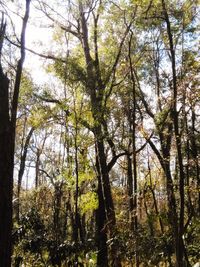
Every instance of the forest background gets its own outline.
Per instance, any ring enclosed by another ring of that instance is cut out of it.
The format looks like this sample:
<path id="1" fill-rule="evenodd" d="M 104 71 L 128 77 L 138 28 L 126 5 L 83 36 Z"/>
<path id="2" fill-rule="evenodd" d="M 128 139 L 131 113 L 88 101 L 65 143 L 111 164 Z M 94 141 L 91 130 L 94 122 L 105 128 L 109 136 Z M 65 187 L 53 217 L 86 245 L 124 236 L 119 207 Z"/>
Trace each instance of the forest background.
<path id="1" fill-rule="evenodd" d="M 1 1 L 0 53 L 0 267 L 37 266 L 97 266 L 101 267 L 112 266 L 174 266 L 178 267 L 191 266 L 200 259 L 199 245 L 200 239 L 200 168 L 199 163 L 200 141 L 199 42 L 199 0 L 116 0 L 112 1 L 94 0 L 55 0 L 49 1 L 43 0 Z"/>

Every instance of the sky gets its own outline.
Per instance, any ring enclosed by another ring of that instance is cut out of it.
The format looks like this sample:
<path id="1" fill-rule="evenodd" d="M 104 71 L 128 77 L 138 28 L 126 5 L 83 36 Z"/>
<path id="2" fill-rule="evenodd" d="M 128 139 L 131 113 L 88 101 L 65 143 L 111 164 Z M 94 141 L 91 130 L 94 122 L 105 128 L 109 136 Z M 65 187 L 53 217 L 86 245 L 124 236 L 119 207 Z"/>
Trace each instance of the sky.
<path id="1" fill-rule="evenodd" d="M 48 51 L 52 49 L 51 43 L 52 33 L 52 28 L 42 27 L 40 26 L 42 17 L 39 13 L 34 7 L 32 3 L 31 5 L 30 12 L 30 16 L 27 27 L 26 34 L 25 44 L 27 48 L 39 53 L 48 54 Z M 26 55 L 24 64 L 24 68 L 30 73 L 32 78 L 34 82 L 38 87 L 42 86 L 46 84 L 51 84 L 51 87 L 56 82 L 55 78 L 44 70 L 44 66 L 45 66 L 48 60 L 42 59 L 38 56 L 26 51 Z M 9 9 L 9 16 L 6 18 L 7 22 L 7 31 L 10 31 L 11 27 L 10 21 L 12 21 L 14 30 L 19 39 L 20 35 L 22 26 L 22 19 L 19 17 L 24 15 L 24 8 L 17 9 L 15 1 L 5 3 Z M 22 184 L 24 188 L 29 188 L 34 185 L 35 175 L 35 168 L 27 168 L 24 175 L 23 179 Z M 18 165 L 16 165 L 15 172 L 16 177 L 18 173 Z M 3 10 L 0 1 L 0 11 Z M 31 167 L 34 167 L 34 163 L 32 163 Z M 14 38 L 11 40 L 16 41 L 16 39 Z M 22 1 L 20 0 L 20 4 Z"/>
<path id="2" fill-rule="evenodd" d="M 27 27 L 26 34 L 26 38 L 25 40 L 27 48 L 39 53 L 46 54 L 52 49 L 52 29 L 41 25 L 43 16 L 34 6 L 34 1 L 32 1 L 30 8 L 30 16 Z M 49 82 L 49 75 L 47 75 L 43 68 L 46 60 L 40 58 L 40 57 L 33 54 L 27 51 L 25 60 L 24 64 L 24 68 L 30 71 L 32 77 L 35 82 L 39 85 Z M 19 16 L 23 17 L 25 12 L 23 3 L 26 1 L 20 1 L 21 8 L 17 6 L 14 0 L 5 4 L 9 9 L 9 17 L 7 17 L 8 25 L 7 27 L 12 24 L 9 22 L 12 20 L 15 30 L 16 34 L 19 38 L 21 32 L 22 24 L 22 20 Z M 4 9 L 0 6 L 0 11 Z"/>

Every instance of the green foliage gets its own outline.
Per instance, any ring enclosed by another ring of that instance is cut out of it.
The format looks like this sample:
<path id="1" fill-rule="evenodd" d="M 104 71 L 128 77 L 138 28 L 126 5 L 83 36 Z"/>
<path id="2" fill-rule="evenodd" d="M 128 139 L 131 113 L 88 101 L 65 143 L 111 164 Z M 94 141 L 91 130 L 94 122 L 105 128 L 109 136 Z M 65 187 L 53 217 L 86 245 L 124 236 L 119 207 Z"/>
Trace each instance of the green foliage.
<path id="1" fill-rule="evenodd" d="M 48 70 L 49 72 L 54 71 L 59 78 L 63 80 L 63 82 L 69 81 L 68 82 L 70 83 L 81 82 L 84 84 L 86 84 L 86 78 L 87 80 L 86 74 L 84 69 L 83 60 L 80 56 L 70 56 L 66 59 L 66 63 L 64 63 L 58 60 L 52 65 L 49 65 Z"/>
<path id="2" fill-rule="evenodd" d="M 98 201 L 97 194 L 94 192 L 90 192 L 90 191 L 86 193 L 81 195 L 80 200 L 80 202 L 79 206 L 82 214 L 84 214 L 90 211 L 91 212 L 92 212 L 98 208 Z"/>
<path id="3" fill-rule="evenodd" d="M 163 131 L 165 125 L 169 123 L 170 121 L 169 114 L 170 116 L 170 108 L 162 108 L 164 109 L 160 112 L 156 113 L 155 120 L 156 126 L 159 131 Z"/>
<path id="4" fill-rule="evenodd" d="M 79 258 L 79 262 L 85 261 L 85 255 L 88 253 L 95 257 L 95 253 L 93 252 L 95 245 L 92 240 L 86 240 L 84 244 L 80 242 L 76 243 L 66 238 L 57 239 L 55 233 L 54 227 L 51 221 L 52 219 L 49 215 L 47 221 L 45 217 L 48 215 L 40 210 L 40 204 L 36 208 L 33 201 L 29 210 L 21 215 L 19 225 L 16 224 L 13 233 L 13 240 L 15 247 L 13 257 L 13 262 L 18 261 L 22 255 L 22 262 L 30 265 L 31 266 L 43 267 L 44 266 L 59 266 L 62 264 L 66 264 L 70 261 L 75 263 L 75 254 L 78 250 Z M 35 198 L 37 196 L 34 194 Z"/>
<path id="5" fill-rule="evenodd" d="M 36 89 L 32 79 L 29 73 L 27 73 L 24 71 L 21 82 L 20 88 L 19 103 L 20 108 L 21 106 L 22 105 L 27 106 L 27 105 L 32 103 L 33 98 L 33 94 Z"/>
<path id="6" fill-rule="evenodd" d="M 131 266 L 137 250 L 140 262 L 147 266 L 156 266 L 175 258 L 174 235 L 171 231 L 172 227 L 168 209 L 173 187 L 178 217 L 180 208 L 179 179 L 174 173 L 174 161 L 177 157 L 171 109 L 176 99 L 177 103 L 182 156 L 188 161 L 183 170 L 187 175 L 185 193 L 191 193 L 191 209 L 195 214 L 184 235 L 184 241 L 191 264 L 199 259 L 199 238 L 200 224 L 196 217 L 198 193 L 198 174 L 199 130 L 199 75 L 199 58 L 194 40 L 198 30 L 195 18 L 197 9 L 195 1 L 165 1 L 169 17 L 176 61 L 176 74 L 177 96 L 174 100 L 171 50 L 168 49 L 170 43 L 161 0 L 137 0 L 133 1 L 119 0 L 116 1 L 83 1 L 84 14 L 87 20 L 89 49 L 91 59 L 90 66 L 86 65 L 85 47 L 78 5 L 79 1 L 62 1 L 70 4 L 61 16 L 51 6 L 51 1 L 43 6 L 56 19 L 63 20 L 62 25 L 66 26 L 65 32 L 59 28 L 60 22 L 56 25 L 53 40 L 55 45 L 62 47 L 67 38 L 66 49 L 59 51 L 59 55 L 63 55 L 67 49 L 67 56 L 48 65 L 47 70 L 60 80 L 56 86 L 49 84 L 37 89 L 29 74 L 24 73 L 20 90 L 18 127 L 17 132 L 19 142 L 24 143 L 25 134 L 30 127 L 35 127 L 34 140 L 28 150 L 28 159 L 25 163 L 27 181 L 35 178 L 36 170 L 39 181 L 37 190 L 25 189 L 23 184 L 20 199 L 20 220 L 16 223 L 13 235 L 14 247 L 14 260 L 20 260 L 21 255 L 28 266 L 66 266 L 68 261 L 75 265 L 75 258 L 85 264 L 85 254 L 89 253 L 96 265 L 98 236 L 96 214 L 99 203 L 97 183 L 102 187 L 103 197 L 102 206 L 106 205 L 106 191 L 103 179 L 97 179 L 97 175 L 108 171 L 106 164 L 98 172 L 97 161 L 101 164 L 100 152 L 104 153 L 107 165 L 118 158 L 109 173 L 106 182 L 110 183 L 117 225 L 109 226 L 109 217 L 105 219 L 101 232 L 106 232 L 109 255 L 113 244 L 115 245 L 124 265 Z M 137 211 L 130 211 L 131 199 L 127 170 L 127 154 L 132 159 L 136 149 L 137 167 L 132 169 L 137 171 L 137 195 Z M 167 142 L 169 146 L 169 160 L 173 185 L 166 182 L 165 171 L 158 160 L 163 159 L 163 151 Z M 16 144 L 16 167 L 20 166 L 23 147 Z M 132 216 L 138 216 L 138 231 L 133 230 L 130 222 Z M 185 218 L 188 218 L 188 196 L 185 196 Z M 94 21 L 99 14 L 97 25 L 97 43 L 95 44 L 95 28 Z M 122 40 L 131 20 L 133 23 L 122 45 Z M 196 116 L 193 124 L 191 114 L 193 110 Z M 98 141 L 102 144 L 102 150 L 98 151 Z M 87 91 L 91 78 L 93 87 Z M 154 149 L 150 149 L 150 140 L 154 145 Z M 155 194 L 155 201 L 152 196 L 152 187 Z M 78 38 L 72 34 L 76 31 Z M 155 202 L 158 209 L 155 213 Z M 106 209 L 106 217 L 110 214 Z M 136 144 L 134 149 L 133 138 Z"/>
<path id="7" fill-rule="evenodd" d="M 184 240 L 186 243 L 187 247 L 187 251 L 190 259 L 193 263 L 193 264 L 199 260 L 200 256 L 199 246 L 200 242 L 200 234 L 199 236 L 200 230 L 200 219 L 198 218 L 193 218 L 193 219 L 190 224 L 189 223 L 188 229 L 185 235 L 184 236 Z"/>
<path id="8" fill-rule="evenodd" d="M 14 231 L 13 237 L 16 244 L 15 248 L 14 257 L 16 258 L 23 254 L 23 261 L 26 261 L 31 264 L 36 264 L 37 267 L 43 266 L 43 256 L 44 250 L 46 246 L 46 231 L 45 226 L 38 212 L 35 208 L 31 208 L 27 213 L 22 216 L 20 220 L 20 224 Z"/>

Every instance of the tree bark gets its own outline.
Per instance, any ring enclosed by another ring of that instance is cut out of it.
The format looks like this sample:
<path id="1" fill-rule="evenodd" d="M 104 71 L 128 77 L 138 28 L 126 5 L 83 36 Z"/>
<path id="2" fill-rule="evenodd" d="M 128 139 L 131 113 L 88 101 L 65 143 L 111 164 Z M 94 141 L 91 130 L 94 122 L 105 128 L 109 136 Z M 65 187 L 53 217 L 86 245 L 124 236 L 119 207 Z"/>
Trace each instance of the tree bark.
<path id="1" fill-rule="evenodd" d="M 169 43 L 171 59 L 172 78 L 173 88 L 173 102 L 172 117 L 173 121 L 174 129 L 176 144 L 177 155 L 179 167 L 179 184 L 180 204 L 179 225 L 178 229 L 178 233 L 176 243 L 178 243 L 176 247 L 176 266 L 179 267 L 183 267 L 184 265 L 184 248 L 182 236 L 184 232 L 184 215 L 185 195 L 184 188 L 185 176 L 183 164 L 182 150 L 181 143 L 181 135 L 179 131 L 179 121 L 177 107 L 177 85 L 176 66 L 176 62 L 175 51 L 172 32 L 171 29 L 171 25 L 166 6 L 164 0 L 162 0 L 162 5 L 165 18 L 165 20 L 167 27 L 167 31 Z"/>
<path id="2" fill-rule="evenodd" d="M 133 191 L 133 181 L 132 166 L 132 162 L 131 157 L 128 153 L 127 158 L 127 186 L 129 201 L 129 212 L 130 228 L 133 232 L 134 230 L 134 218 L 133 214 L 134 210 Z"/>
<path id="3" fill-rule="evenodd" d="M 134 222 L 134 230 L 137 235 L 138 226 L 137 207 L 137 167 L 136 148 L 136 87 L 134 73 L 131 55 L 131 46 L 133 33 L 131 31 L 131 34 L 129 44 L 129 50 L 128 57 L 129 55 L 130 73 L 132 85 L 132 103 L 133 101 L 132 107 L 132 111 L 131 116 L 132 114 L 132 140 L 133 158 L 133 180 L 134 194 L 133 198 Z M 139 267 L 139 261 L 137 245 L 137 237 L 136 235 L 136 240 L 135 259 L 135 263 L 136 267 Z"/>
<path id="4" fill-rule="evenodd" d="M 79 11 L 81 23 L 82 33 L 82 44 L 85 58 L 87 75 L 87 82 L 86 89 L 90 96 L 91 108 L 92 115 L 95 123 L 93 131 L 94 131 L 95 142 L 97 155 L 98 164 L 99 172 L 98 174 L 99 178 L 98 182 L 101 187 L 103 198 L 99 190 L 99 199 L 100 211 L 103 211 L 103 207 L 105 210 L 106 219 L 103 223 L 106 231 L 109 230 L 110 236 L 108 237 L 114 241 L 110 251 L 111 259 L 113 266 L 121 266 L 115 242 L 115 236 L 116 234 L 115 229 L 116 221 L 114 207 L 111 190 L 109 174 L 106 158 L 105 149 L 103 128 L 104 114 L 104 110 L 103 101 L 105 85 L 103 85 L 101 77 L 98 66 L 98 52 L 97 41 L 96 44 L 96 58 L 97 59 L 93 60 L 90 53 L 90 49 L 88 39 L 88 29 L 87 22 L 83 8 L 82 2 L 79 0 Z M 99 247 L 99 254 L 101 250 Z"/>
<path id="5" fill-rule="evenodd" d="M 192 155 L 193 157 L 195 162 L 196 172 L 197 188 L 199 192 L 200 184 L 200 172 L 199 161 L 197 145 L 196 134 L 195 135 L 196 129 L 195 125 L 196 121 L 196 115 L 193 107 L 192 110 L 192 125 L 191 142 Z M 200 191 L 198 194 L 198 199 L 197 214 L 200 215 Z"/>
<path id="6" fill-rule="evenodd" d="M 5 267 L 11 267 L 11 261 L 12 247 L 11 243 L 12 223 L 12 206 L 13 184 L 13 167 L 12 140 L 11 136 L 12 134 L 11 129 L 11 124 L 9 118 L 9 107 L 8 98 L 9 80 L 4 74 L 0 65 L 0 128 L 0 216 L 1 220 L 0 225 L 0 266 Z"/>
<path id="7" fill-rule="evenodd" d="M 14 156 L 15 145 L 16 125 L 17 112 L 19 92 L 20 87 L 22 70 L 23 64 L 25 57 L 25 37 L 26 27 L 28 20 L 29 14 L 30 0 L 26 0 L 26 9 L 25 14 L 23 19 L 21 35 L 21 56 L 18 62 L 17 66 L 13 97 L 11 103 L 11 111 L 9 108 L 9 81 L 3 71 L 2 66 L 0 61 L 0 130 L 0 216 L 1 220 L 0 225 L 0 267 L 11 267 L 12 243 L 12 209 L 13 187 Z M 3 42 L 5 31 L 5 24 L 2 19 L 0 30 L 0 55 L 2 52 Z"/>
<path id="8" fill-rule="evenodd" d="M 97 193 L 99 202 L 98 209 L 97 209 L 95 214 L 96 220 L 96 239 L 98 251 L 97 258 L 97 266 L 100 267 L 108 267 L 108 257 L 107 240 L 106 221 L 106 217 L 104 200 L 103 196 L 102 185 L 100 170 L 99 166 L 98 157 L 96 160 L 96 164 L 97 174 L 98 184 Z"/>

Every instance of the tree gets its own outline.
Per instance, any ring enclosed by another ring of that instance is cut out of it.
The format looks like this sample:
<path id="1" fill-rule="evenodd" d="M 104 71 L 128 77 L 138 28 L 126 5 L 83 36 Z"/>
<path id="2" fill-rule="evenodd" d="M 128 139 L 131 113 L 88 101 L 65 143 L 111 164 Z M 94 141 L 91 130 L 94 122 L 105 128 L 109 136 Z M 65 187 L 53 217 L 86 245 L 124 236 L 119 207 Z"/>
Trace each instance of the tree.
<path id="1" fill-rule="evenodd" d="M 98 266 L 147 265 L 191 266 L 199 257 L 197 231 L 199 224 L 198 216 L 199 208 L 199 158 L 199 95 L 198 90 L 199 78 L 197 72 L 199 67 L 195 35 L 197 31 L 195 18 L 198 11 L 196 0 L 175 1 L 160 0 L 126 1 L 77 1 L 39 0 L 35 2 L 33 14 L 49 34 L 54 33 L 48 51 L 43 54 L 28 48 L 34 54 L 45 58 L 44 67 L 52 78 L 44 85 L 38 86 L 34 94 L 28 95 L 23 108 L 18 110 L 18 119 L 16 155 L 16 167 L 20 170 L 19 185 L 24 170 L 30 180 L 27 187 L 21 186 L 19 223 L 14 225 L 14 262 L 18 263 L 23 261 L 30 265 L 55 266 L 82 264 L 88 265 L 92 262 Z M 30 109 L 29 104 L 34 98 L 34 107 Z M 21 113 L 25 107 L 26 115 Z M 29 90 L 23 86 L 20 90 Z M 23 136 L 19 137 L 21 131 Z"/>
<path id="2" fill-rule="evenodd" d="M 1 123 L 0 130 L 0 199 L 0 215 L 1 219 L 0 230 L 0 265 L 3 267 L 7 267 L 11 266 L 12 243 L 12 207 L 13 185 L 14 156 L 15 146 L 15 141 L 16 123 L 18 102 L 20 85 L 22 72 L 23 64 L 25 57 L 25 35 L 29 14 L 30 0 L 26 0 L 26 9 L 25 14 L 23 19 L 20 43 L 21 47 L 21 55 L 17 65 L 15 80 L 12 99 L 9 99 L 9 80 L 4 71 L 3 70 L 2 61 L 0 67 L 0 81 L 1 86 L 0 90 L 1 94 L 0 103 L 1 108 L 0 113 L 0 119 Z M 2 15 L 0 35 L 1 37 L 0 51 L 2 59 L 3 43 L 5 37 L 6 27 L 6 23 Z"/>

